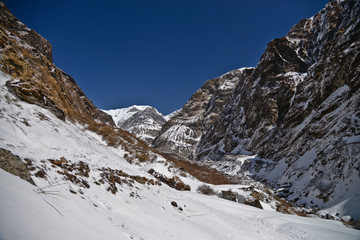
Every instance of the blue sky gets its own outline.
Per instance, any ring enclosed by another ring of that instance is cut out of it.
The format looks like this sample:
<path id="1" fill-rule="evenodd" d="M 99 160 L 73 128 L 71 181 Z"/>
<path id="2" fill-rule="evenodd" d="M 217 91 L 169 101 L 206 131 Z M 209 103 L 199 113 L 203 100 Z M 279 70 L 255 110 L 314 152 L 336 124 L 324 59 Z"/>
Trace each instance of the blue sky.
<path id="1" fill-rule="evenodd" d="M 214 0 L 161 0 L 95 1 L 65 0 L 61 1 L 43 0 L 4 0 L 5 3 L 13 14 L 30 28 L 35 30 L 52 43 L 54 63 L 74 78 L 85 93 L 99 108 L 105 109 L 126 107 L 134 104 L 141 105 L 145 104 L 154 106 L 165 115 L 182 107 L 189 98 L 207 80 L 221 75 L 226 72 L 237 68 L 256 65 L 270 40 L 283 36 L 301 19 L 310 17 L 320 11 L 328 1 L 322 0 L 260 0 L 256 1 Z"/>

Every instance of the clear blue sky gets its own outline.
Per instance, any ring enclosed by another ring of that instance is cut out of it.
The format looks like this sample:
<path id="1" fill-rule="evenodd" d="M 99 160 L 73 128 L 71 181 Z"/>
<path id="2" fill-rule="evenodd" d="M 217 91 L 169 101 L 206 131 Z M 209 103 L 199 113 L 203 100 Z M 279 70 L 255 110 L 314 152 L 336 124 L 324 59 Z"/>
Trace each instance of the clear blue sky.
<path id="1" fill-rule="evenodd" d="M 301 19 L 310 17 L 322 9 L 328 1 L 324 0 L 260 0 L 256 1 L 226 0 L 156 0 L 96 1 L 64 0 L 60 1 L 46 0 L 4 0 L 6 4 L 13 14 L 30 28 L 35 30 L 52 43 L 55 64 L 74 78 L 85 93 L 99 108 L 105 109 L 125 107 L 135 104 L 145 104 L 154 106 L 165 115 L 182 107 L 194 92 L 207 80 L 221 75 L 228 71 L 245 66 L 255 66 L 270 40 L 283 36 Z"/>

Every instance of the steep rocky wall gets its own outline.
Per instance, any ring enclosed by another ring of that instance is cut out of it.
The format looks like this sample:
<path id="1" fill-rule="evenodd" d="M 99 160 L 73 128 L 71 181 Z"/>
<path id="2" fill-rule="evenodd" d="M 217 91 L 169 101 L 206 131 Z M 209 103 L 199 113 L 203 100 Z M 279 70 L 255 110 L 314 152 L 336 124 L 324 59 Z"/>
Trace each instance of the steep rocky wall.
<path id="1" fill-rule="evenodd" d="M 0 6 L 0 69 L 14 78 L 6 84 L 10 91 L 21 99 L 30 103 L 35 104 L 50 110 L 59 118 L 65 120 L 66 117 L 69 120 L 87 124 L 95 120 L 114 125 L 111 117 L 98 109 L 85 95 L 80 88 L 72 78 L 53 64 L 52 59 L 52 48 L 49 42 L 37 33 L 28 28 L 10 13 L 5 4 L 1 3 Z"/>
<path id="2" fill-rule="evenodd" d="M 301 120 L 299 117 L 305 118 L 309 113 L 309 109 L 305 111 L 299 111 L 300 115 L 289 119 L 290 106 L 294 109 L 295 97 L 304 93 L 301 89 L 303 84 L 307 82 L 312 82 L 315 80 L 309 77 L 308 68 L 317 61 L 319 53 L 327 41 L 329 45 L 329 36 L 334 34 L 336 24 L 332 23 L 338 18 L 341 8 L 341 6 L 335 3 L 329 3 L 326 8 L 320 13 L 309 19 L 300 21 L 297 25 L 294 26 L 286 37 L 272 40 L 267 47 L 252 75 L 237 87 L 235 95 L 210 131 L 203 138 L 199 145 L 199 149 L 197 152 L 197 159 L 208 153 L 202 150 L 215 143 L 224 143 L 225 152 L 230 152 L 241 143 L 247 150 L 254 151 L 259 151 L 264 144 L 269 146 L 269 141 L 284 125 L 288 125 L 292 122 Z M 221 151 L 217 152 L 209 149 L 215 155 L 221 156 Z M 274 142 L 279 142 L 278 137 Z M 209 139 L 212 139 L 212 143 L 209 143 Z"/>
<path id="3" fill-rule="evenodd" d="M 286 37 L 275 39 L 269 43 L 252 75 L 240 82 L 234 93 L 234 95 L 213 125 L 201 138 L 196 151 L 196 160 L 221 160 L 230 155 L 247 154 L 251 153 L 275 162 L 260 161 L 255 168 L 252 163 L 242 170 L 252 172 L 253 176 L 280 184 L 287 182 L 292 183 L 290 199 L 316 206 L 331 206 L 345 200 L 348 193 L 359 189 L 360 145 L 360 92 L 359 87 L 360 65 L 360 1 L 330 1 L 323 10 L 311 18 L 302 20 L 292 28 Z"/>
<path id="4" fill-rule="evenodd" d="M 52 48 L 51 44 L 37 33 L 29 28 L 10 13 L 10 12 L 7 8 L 4 3 L 0 2 L 0 25 L 10 33 L 15 35 L 24 42 L 29 45 L 34 47 L 32 50 L 34 54 L 42 54 L 51 62 L 53 61 L 52 54 Z"/>
<path id="5" fill-rule="evenodd" d="M 165 123 L 159 135 L 153 142 L 153 147 L 166 151 L 172 151 L 188 158 L 193 158 L 197 143 L 201 137 L 218 117 L 225 105 L 230 99 L 235 88 L 239 81 L 252 73 L 253 68 L 245 68 L 232 71 L 225 74 L 220 77 L 209 80 L 196 92 L 191 97 L 181 110 Z"/>

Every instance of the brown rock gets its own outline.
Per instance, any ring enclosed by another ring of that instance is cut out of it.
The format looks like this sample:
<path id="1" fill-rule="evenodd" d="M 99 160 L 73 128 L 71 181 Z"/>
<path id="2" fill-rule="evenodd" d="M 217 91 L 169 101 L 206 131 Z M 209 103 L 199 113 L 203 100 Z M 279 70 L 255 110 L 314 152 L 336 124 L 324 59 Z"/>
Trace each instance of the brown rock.
<path id="1" fill-rule="evenodd" d="M 65 157 L 61 157 L 60 159 L 61 163 L 65 164 L 69 162 L 68 161 Z"/>
<path id="2" fill-rule="evenodd" d="M 93 123 L 95 120 L 114 126 L 114 124 L 111 117 L 97 108 L 85 95 L 76 83 L 72 77 L 56 67 L 52 61 L 52 48 L 49 42 L 34 31 L 29 29 L 11 14 L 4 4 L 0 4 L 0 9 L 0 34 L 1 44 L 4 44 L 2 54 L 2 59 L 1 70 L 14 78 L 6 83 L 10 91 L 20 99 L 29 103 L 48 109 L 59 118 L 63 120 L 67 119 L 73 121 L 85 124 Z M 25 48 L 24 45 L 30 46 Z"/>
<path id="3" fill-rule="evenodd" d="M 0 168 L 1 168 L 8 172 L 25 180 L 34 185 L 36 185 L 35 184 L 31 177 L 28 169 L 25 163 L 21 161 L 21 159 L 17 156 L 12 154 L 10 151 L 0 148 Z"/>

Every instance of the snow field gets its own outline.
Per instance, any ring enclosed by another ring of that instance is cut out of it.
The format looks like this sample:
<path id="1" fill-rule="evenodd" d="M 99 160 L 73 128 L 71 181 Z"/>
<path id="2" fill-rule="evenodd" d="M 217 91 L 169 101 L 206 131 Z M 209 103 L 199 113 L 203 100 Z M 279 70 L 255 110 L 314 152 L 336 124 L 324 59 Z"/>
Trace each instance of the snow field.
<path id="1" fill-rule="evenodd" d="M 109 147 L 94 133 L 84 130 L 84 126 L 62 121 L 45 109 L 19 101 L 7 91 L 5 83 L 10 77 L 0 72 L 0 147 L 8 150 L 23 159 L 28 157 L 35 166 L 46 170 L 47 179 L 33 177 L 37 187 L 0 169 L 0 239 L 55 239 L 141 239 L 145 240 L 158 239 L 282 239 L 360 239 L 360 232 L 346 227 L 339 222 L 312 218 L 305 218 L 263 210 L 229 201 L 213 196 L 207 196 L 194 192 L 202 183 L 190 177 L 180 177 L 183 181 L 191 186 L 192 192 L 179 192 L 165 185 L 157 186 L 135 183 L 131 186 L 117 185 L 119 190 L 115 195 L 106 190 L 107 184 L 99 185 L 93 183 L 99 178 L 102 167 L 121 170 L 131 175 L 137 175 L 154 178 L 146 172 L 151 168 L 167 176 L 175 174 L 165 164 L 165 160 L 160 157 L 153 163 L 130 164 L 122 156 L 126 153 L 122 149 Z M 84 162 L 88 164 L 91 171 L 86 179 L 91 188 L 86 188 L 65 180 L 64 176 L 58 173 L 59 168 L 53 166 L 47 159 L 59 159 L 64 156 L 71 163 Z M 214 186 L 217 190 L 242 187 L 225 185 L 226 186 Z M 171 201 L 176 201 L 179 207 L 172 207 Z M 48 117 L 44 121 L 38 114 Z"/>

